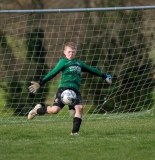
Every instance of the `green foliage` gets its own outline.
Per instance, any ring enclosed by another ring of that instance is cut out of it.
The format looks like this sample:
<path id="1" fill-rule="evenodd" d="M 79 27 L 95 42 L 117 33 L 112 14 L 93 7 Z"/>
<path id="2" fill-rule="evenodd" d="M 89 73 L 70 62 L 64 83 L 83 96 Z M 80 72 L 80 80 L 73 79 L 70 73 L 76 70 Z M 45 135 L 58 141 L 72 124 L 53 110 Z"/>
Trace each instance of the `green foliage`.
<path id="1" fill-rule="evenodd" d="M 28 76 L 28 77 L 25 82 L 20 77 L 19 73 L 15 70 L 11 72 L 8 71 L 9 66 L 8 65 L 8 61 L 3 60 L 3 64 L 5 68 L 5 70 L 7 70 L 7 74 L 10 74 L 8 79 L 4 82 L 1 82 L 0 86 L 5 92 L 4 98 L 6 101 L 6 107 L 11 108 L 13 109 L 13 113 L 16 115 L 23 115 L 27 114 L 29 110 L 33 107 L 33 105 L 39 102 L 44 102 L 48 93 L 49 89 L 46 87 L 47 88 L 42 87 L 38 92 L 37 94 L 32 94 L 28 92 L 28 88 L 30 85 L 30 81 L 32 81 L 32 76 Z M 27 33 L 28 38 L 27 39 L 27 60 L 33 62 L 31 63 L 35 63 L 35 67 L 30 69 L 28 73 L 29 74 L 31 75 L 35 73 L 33 81 L 38 81 L 40 77 L 40 76 L 44 76 L 46 73 L 46 69 L 48 69 L 47 65 L 45 63 L 46 50 L 44 48 L 42 43 L 44 36 L 44 32 L 40 29 L 34 29 L 34 31 Z M 1 33 L 0 37 L 1 43 L 1 48 L 4 50 L 7 57 L 7 60 L 15 59 L 12 50 L 7 41 L 4 34 Z M 40 94 L 42 95 L 44 96 L 40 96 Z M 41 93 L 44 92 L 43 94 Z"/>
<path id="2" fill-rule="evenodd" d="M 23 113 L 23 107 L 22 100 L 20 104 L 19 101 L 21 97 L 22 90 L 22 86 L 23 84 L 19 81 L 18 80 L 18 76 L 16 71 L 15 70 L 11 78 L 11 73 L 10 75 L 11 79 L 9 79 L 5 82 L 1 82 L 0 86 L 1 88 L 5 93 L 4 98 L 6 101 L 6 107 L 12 108 L 14 110 L 14 114 L 15 114 L 19 115 Z M 12 52 L 11 48 L 7 42 L 4 34 L 1 31 L 0 35 L 0 39 L 2 51 L 5 50 L 6 50 L 5 55 L 8 59 L 9 60 L 13 59 L 14 57 L 13 53 Z M 4 60 L 3 63 L 4 66 L 7 71 L 8 66 L 8 62 Z M 3 54 L 4 53 L 0 53 L 1 54 Z"/>

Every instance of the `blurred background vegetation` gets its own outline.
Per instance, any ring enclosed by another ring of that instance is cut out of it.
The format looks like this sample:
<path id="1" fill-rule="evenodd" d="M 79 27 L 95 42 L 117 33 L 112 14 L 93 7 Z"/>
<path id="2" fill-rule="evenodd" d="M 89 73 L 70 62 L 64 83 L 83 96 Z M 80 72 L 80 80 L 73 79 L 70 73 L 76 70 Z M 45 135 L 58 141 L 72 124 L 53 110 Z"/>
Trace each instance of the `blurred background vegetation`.
<path id="1" fill-rule="evenodd" d="M 153 95 L 154 91 L 154 67 L 155 63 L 154 48 L 154 16 L 155 10 L 126 10 L 122 11 L 85 12 L 73 13 L 22 13 L 0 14 L 0 61 L 1 69 L 0 73 L 1 103 L 1 111 L 6 112 L 11 109 L 14 115 L 26 115 L 31 108 L 38 102 L 45 102 L 50 105 L 59 81 L 60 75 L 56 76 L 52 82 L 47 84 L 38 91 L 36 95 L 28 93 L 28 87 L 32 80 L 36 81 L 45 76 L 56 64 L 61 56 L 63 56 L 63 45 L 68 41 L 73 41 L 78 44 L 78 58 L 88 64 L 99 69 L 103 72 L 112 75 L 113 79 L 113 83 L 110 87 L 97 78 L 87 74 L 82 74 L 82 82 L 81 91 L 83 96 L 84 104 L 92 106 L 88 109 L 92 111 L 100 109 L 98 113 L 104 113 L 105 111 L 114 112 L 128 112 L 139 111 L 143 108 L 151 109 L 154 104 L 154 99 Z M 94 0 L 73 1 L 37 0 L 2 0 L 0 3 L 1 10 L 6 10 L 45 9 L 70 8 L 78 8 L 134 6 L 152 5 L 151 2 L 126 0 L 122 2 L 121 0 L 110 1 Z M 104 103 L 105 98 L 109 99 L 103 106 L 99 105 Z"/>

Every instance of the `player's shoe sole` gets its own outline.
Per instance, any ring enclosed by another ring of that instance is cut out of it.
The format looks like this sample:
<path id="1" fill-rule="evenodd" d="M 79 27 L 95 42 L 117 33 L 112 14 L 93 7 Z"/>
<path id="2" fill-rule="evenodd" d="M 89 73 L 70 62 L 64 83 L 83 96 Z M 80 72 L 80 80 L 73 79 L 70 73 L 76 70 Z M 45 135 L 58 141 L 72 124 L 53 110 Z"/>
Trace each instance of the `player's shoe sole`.
<path id="1" fill-rule="evenodd" d="M 77 133 L 72 133 L 69 135 L 74 136 L 79 136 L 79 133 L 75 132 Z"/>
<path id="2" fill-rule="evenodd" d="M 42 107 L 41 104 L 38 104 L 29 112 L 28 117 L 29 120 L 34 118 L 37 114 L 37 109 L 41 108 Z"/>

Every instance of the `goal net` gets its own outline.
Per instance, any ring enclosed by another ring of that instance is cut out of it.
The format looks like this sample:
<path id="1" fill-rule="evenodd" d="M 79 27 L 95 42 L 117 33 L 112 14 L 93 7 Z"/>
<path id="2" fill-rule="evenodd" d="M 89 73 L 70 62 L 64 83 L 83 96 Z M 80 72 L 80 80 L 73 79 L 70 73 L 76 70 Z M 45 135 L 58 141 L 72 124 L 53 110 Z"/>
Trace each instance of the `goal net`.
<path id="1" fill-rule="evenodd" d="M 29 93 L 28 87 L 31 81 L 37 81 L 42 78 L 55 67 L 60 58 L 64 56 L 63 52 L 64 44 L 70 40 L 78 44 L 78 49 L 76 58 L 91 66 L 96 68 L 112 76 L 112 85 L 108 84 L 100 78 L 86 73 L 82 73 L 82 81 L 80 91 L 82 95 L 84 109 L 83 118 L 94 119 L 102 118 L 125 117 L 144 115 L 153 115 L 154 102 L 155 58 L 155 28 L 154 24 L 155 18 L 155 9 L 152 7 L 151 9 L 147 8 L 136 9 L 126 8 L 119 9 L 113 8 L 109 9 L 105 8 L 99 9 L 65 9 L 55 10 L 11 11 L 1 11 L 0 16 L 0 64 L 1 68 L 0 73 L 0 120 L 23 120 L 27 121 L 27 113 L 38 103 L 43 102 L 47 105 L 52 105 L 54 96 L 56 92 L 61 76 L 61 72 L 53 79 L 40 88 L 36 94 Z M 67 105 L 56 115 L 50 115 L 38 116 L 33 120 L 51 120 L 71 117 Z"/>

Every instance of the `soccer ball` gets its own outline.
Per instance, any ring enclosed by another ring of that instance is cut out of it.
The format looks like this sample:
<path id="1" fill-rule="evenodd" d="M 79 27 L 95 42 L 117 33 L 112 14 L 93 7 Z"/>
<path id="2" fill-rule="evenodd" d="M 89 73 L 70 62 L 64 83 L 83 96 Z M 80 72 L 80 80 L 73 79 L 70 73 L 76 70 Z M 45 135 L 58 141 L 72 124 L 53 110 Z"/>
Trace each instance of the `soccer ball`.
<path id="1" fill-rule="evenodd" d="M 70 105 L 74 104 L 74 103 L 76 99 L 76 93 L 72 90 L 66 89 L 68 90 L 64 90 L 61 95 L 61 99 L 62 103 L 66 105 Z"/>

